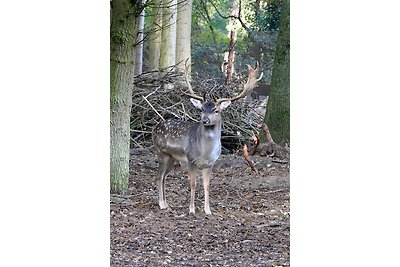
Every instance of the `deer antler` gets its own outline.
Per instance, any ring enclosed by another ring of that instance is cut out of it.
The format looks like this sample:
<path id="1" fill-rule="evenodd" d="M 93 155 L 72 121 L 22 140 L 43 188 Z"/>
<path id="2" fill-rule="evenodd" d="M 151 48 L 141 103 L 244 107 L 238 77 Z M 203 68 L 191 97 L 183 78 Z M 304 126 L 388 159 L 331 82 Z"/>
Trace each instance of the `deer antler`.
<path id="1" fill-rule="evenodd" d="M 193 90 L 189 80 L 188 73 L 189 66 L 188 64 L 189 58 L 187 58 L 185 62 L 185 71 L 184 69 L 185 76 L 185 80 L 188 87 L 189 93 L 185 92 L 181 90 L 182 93 L 191 97 L 202 101 L 204 100 L 203 97 L 196 95 Z"/>
<path id="2" fill-rule="evenodd" d="M 230 98 L 223 98 L 217 99 L 217 103 L 220 103 L 226 101 L 234 101 L 243 97 L 257 86 L 257 82 L 261 80 L 263 76 L 263 72 L 257 80 L 257 76 L 259 71 L 259 64 L 257 60 L 256 65 L 253 69 L 251 65 L 248 65 L 248 78 L 246 83 L 241 93 L 234 97 Z"/>

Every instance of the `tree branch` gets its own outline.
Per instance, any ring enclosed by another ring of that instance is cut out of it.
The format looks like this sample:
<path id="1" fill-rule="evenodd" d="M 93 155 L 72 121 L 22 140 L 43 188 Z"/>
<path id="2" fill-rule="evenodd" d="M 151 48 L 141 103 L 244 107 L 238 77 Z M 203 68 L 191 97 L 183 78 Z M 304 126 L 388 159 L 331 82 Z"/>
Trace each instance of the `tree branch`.
<path id="1" fill-rule="evenodd" d="M 225 19 L 234 19 L 238 20 L 243 28 L 250 34 L 250 29 L 246 26 L 241 17 L 241 0 L 239 2 L 239 9 L 238 16 L 232 15 L 224 16 L 218 9 L 213 2 L 214 1 L 209 1 L 219 15 L 220 16 Z"/>

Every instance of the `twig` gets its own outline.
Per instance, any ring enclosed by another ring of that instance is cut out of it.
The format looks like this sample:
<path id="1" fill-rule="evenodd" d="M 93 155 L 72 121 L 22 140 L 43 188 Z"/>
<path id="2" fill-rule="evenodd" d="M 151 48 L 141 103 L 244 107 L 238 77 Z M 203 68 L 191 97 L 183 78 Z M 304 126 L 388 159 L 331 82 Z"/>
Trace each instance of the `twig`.
<path id="1" fill-rule="evenodd" d="M 280 189 L 276 190 L 264 192 L 266 194 L 278 193 L 279 192 L 285 191 L 285 189 Z"/>
<path id="2" fill-rule="evenodd" d="M 281 161 L 273 159 L 272 162 L 278 163 L 281 164 L 287 164 L 290 162 L 286 161 Z"/>
<path id="3" fill-rule="evenodd" d="M 159 90 L 161 86 L 159 86 L 159 87 L 154 90 L 154 91 L 150 93 L 146 96 L 144 98 L 146 99 L 150 96 L 157 92 L 158 90 L 158 88 Z"/>
<path id="4" fill-rule="evenodd" d="M 143 96 L 142 95 L 143 98 L 149 105 L 156 113 L 162 120 L 166 120 L 161 116 L 162 115 L 158 113 L 158 112 L 148 100 Z"/>
<path id="5" fill-rule="evenodd" d="M 145 131 L 139 130 L 131 129 L 131 132 L 144 133 L 152 134 L 151 133 L 153 132 L 149 131 Z"/>
<path id="6" fill-rule="evenodd" d="M 160 107 L 160 109 L 170 114 L 174 115 L 174 117 L 180 118 L 180 116 L 172 111 L 166 109 L 162 107 Z"/>
<path id="7" fill-rule="evenodd" d="M 143 148 L 143 146 L 138 143 L 134 138 L 129 139 L 131 140 L 131 142 L 135 143 L 139 148 Z"/>

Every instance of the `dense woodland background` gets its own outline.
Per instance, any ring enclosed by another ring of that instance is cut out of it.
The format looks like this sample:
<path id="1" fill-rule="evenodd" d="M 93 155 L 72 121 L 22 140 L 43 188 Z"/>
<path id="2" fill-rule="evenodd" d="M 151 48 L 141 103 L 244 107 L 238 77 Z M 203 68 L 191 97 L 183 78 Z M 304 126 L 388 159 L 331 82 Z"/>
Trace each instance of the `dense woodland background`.
<path id="1" fill-rule="evenodd" d="M 222 145 L 225 152 L 232 152 L 251 142 L 252 136 L 259 136 L 261 131 L 259 125 L 263 122 L 267 124 L 275 141 L 283 146 L 290 146 L 289 112 L 289 1 L 275 0 L 221 0 L 217 1 L 199 0 L 156 0 L 144 1 L 112 0 L 110 11 L 110 59 L 111 187 L 112 192 L 124 192 L 127 187 L 129 148 L 151 146 L 151 130 L 161 119 L 173 117 L 188 120 L 196 121 L 199 116 L 180 91 L 187 91 L 183 77 L 184 63 L 188 58 L 189 71 L 194 89 L 200 96 L 206 93 L 210 97 L 224 97 L 236 95 L 240 92 L 247 77 L 248 65 L 259 63 L 263 77 L 258 86 L 244 100 L 234 104 L 223 113 Z"/>

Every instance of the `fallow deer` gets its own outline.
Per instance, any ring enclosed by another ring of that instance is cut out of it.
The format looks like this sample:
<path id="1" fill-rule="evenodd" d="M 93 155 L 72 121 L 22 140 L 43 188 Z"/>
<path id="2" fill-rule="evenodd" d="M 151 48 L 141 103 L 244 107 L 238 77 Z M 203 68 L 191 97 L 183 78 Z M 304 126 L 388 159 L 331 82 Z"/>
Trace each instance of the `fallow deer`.
<path id="1" fill-rule="evenodd" d="M 191 197 L 189 209 L 189 213 L 195 214 L 195 198 L 196 174 L 199 169 L 202 173 L 205 199 L 204 206 L 204 210 L 206 214 L 211 214 L 209 203 L 209 185 L 212 167 L 221 154 L 221 111 L 229 106 L 231 102 L 242 98 L 256 86 L 262 75 L 258 79 L 259 66 L 257 61 L 255 69 L 248 65 L 248 78 L 241 93 L 234 97 L 228 98 L 221 98 L 214 101 L 207 100 L 203 97 L 196 95 L 193 90 L 188 77 L 188 66 L 186 60 L 185 67 L 185 78 L 189 92 L 182 92 L 186 95 L 190 96 L 191 103 L 198 109 L 202 111 L 200 122 L 191 122 L 173 119 L 162 121 L 154 128 L 152 135 L 153 142 L 159 163 L 158 177 L 159 179 L 159 205 L 161 209 L 166 209 L 169 207 L 166 201 L 165 190 L 165 181 L 166 177 L 174 168 L 174 162 L 177 161 L 188 163 L 188 174 L 190 178 L 191 192 Z"/>

